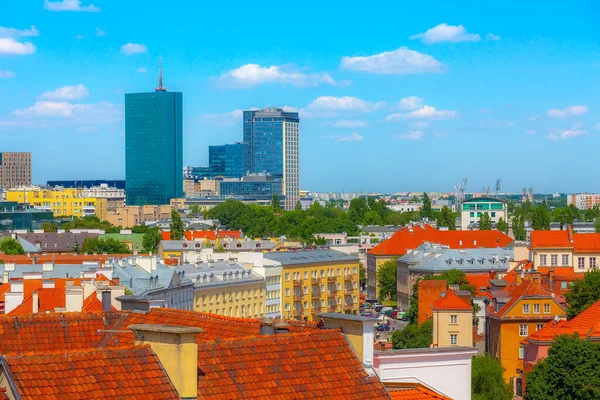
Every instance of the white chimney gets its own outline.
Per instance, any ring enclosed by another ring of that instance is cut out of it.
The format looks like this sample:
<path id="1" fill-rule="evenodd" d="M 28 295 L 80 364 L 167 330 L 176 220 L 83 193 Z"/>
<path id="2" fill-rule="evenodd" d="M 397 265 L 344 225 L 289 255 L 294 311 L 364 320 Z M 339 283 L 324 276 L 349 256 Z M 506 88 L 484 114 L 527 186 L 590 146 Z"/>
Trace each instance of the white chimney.
<path id="1" fill-rule="evenodd" d="M 66 293 L 66 311 L 71 312 L 81 312 L 83 305 L 83 288 L 80 286 L 67 286 L 65 291 Z"/>
<path id="2" fill-rule="evenodd" d="M 5 263 L 5 271 L 15 271 L 15 263 Z"/>
<path id="3" fill-rule="evenodd" d="M 32 313 L 35 314 L 39 312 L 39 299 L 38 292 L 36 291 L 32 293 Z"/>
<path id="4" fill-rule="evenodd" d="M 50 262 L 51 263 L 43 263 L 42 270 L 43 271 L 53 271 L 54 265 L 54 264 Z"/>
<path id="5" fill-rule="evenodd" d="M 3 281 L 2 279 L 3 284 L 8 284 L 9 282 L 9 276 L 8 272 L 4 272 L 3 275 Z"/>

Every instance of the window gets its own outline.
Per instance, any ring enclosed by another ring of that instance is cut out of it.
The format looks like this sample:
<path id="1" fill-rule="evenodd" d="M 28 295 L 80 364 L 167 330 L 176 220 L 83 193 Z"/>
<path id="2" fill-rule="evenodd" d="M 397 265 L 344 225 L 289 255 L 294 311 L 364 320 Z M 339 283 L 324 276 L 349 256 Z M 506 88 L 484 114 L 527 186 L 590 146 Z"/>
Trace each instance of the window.
<path id="1" fill-rule="evenodd" d="M 308 271 L 304 271 L 304 279 L 308 279 Z"/>
<path id="2" fill-rule="evenodd" d="M 568 287 L 568 282 L 562 281 L 561 284 L 561 289 L 567 289 Z"/>
<path id="3" fill-rule="evenodd" d="M 325 270 L 324 269 L 320 271 L 320 275 L 322 279 L 325 275 Z"/>
<path id="4" fill-rule="evenodd" d="M 491 217 L 494 218 L 495 218 L 496 214 L 495 212 L 491 212 Z"/>
<path id="5" fill-rule="evenodd" d="M 578 257 L 578 269 L 584 269 L 585 267 L 585 258 L 583 257 Z"/>
<path id="6" fill-rule="evenodd" d="M 540 304 L 534 304 L 533 307 L 533 313 L 536 314 L 540 314 Z"/>
<path id="7" fill-rule="evenodd" d="M 536 324 L 536 331 L 537 331 L 543 328 L 544 324 Z"/>
<path id="8" fill-rule="evenodd" d="M 544 314 L 550 314 L 550 305 L 551 304 L 548 303 L 544 304 Z"/>
<path id="9" fill-rule="evenodd" d="M 457 345 L 458 339 L 457 341 L 457 337 L 458 335 L 456 334 L 450 334 L 450 344 L 453 345 Z"/>
<path id="10" fill-rule="evenodd" d="M 528 325 L 526 324 L 520 324 L 519 336 L 524 337 L 528 336 Z"/>
<path id="11" fill-rule="evenodd" d="M 547 255 L 543 254 L 541 255 L 540 256 L 540 265 L 542 266 L 546 266 L 547 264 Z"/>
<path id="12" fill-rule="evenodd" d="M 562 255 L 562 264 L 560 265 L 564 266 L 568 266 L 569 264 L 569 255 Z"/>
<path id="13" fill-rule="evenodd" d="M 524 357 L 524 347 L 520 347 L 519 350 L 519 359 L 523 359 Z"/>
<path id="14" fill-rule="evenodd" d="M 457 324 L 458 322 L 458 320 L 457 315 L 450 315 L 450 324 Z"/>
<path id="15" fill-rule="evenodd" d="M 285 280 L 288 281 L 290 280 L 290 273 L 285 273 Z"/>
<path id="16" fill-rule="evenodd" d="M 589 267 L 592 268 L 596 268 L 596 257 L 590 257 L 589 262 Z"/>
<path id="17" fill-rule="evenodd" d="M 470 217 L 474 217 L 474 215 L 475 217 L 474 212 L 470 212 Z"/>
<path id="18" fill-rule="evenodd" d="M 286 296 L 290 296 L 290 288 L 286 288 L 285 290 L 285 294 Z"/>
<path id="19" fill-rule="evenodd" d="M 530 312 L 530 305 L 528 304 L 523 304 L 522 306 L 522 310 L 523 314 L 529 314 Z"/>
<path id="20" fill-rule="evenodd" d="M 558 255 L 554 254 L 552 255 L 551 256 L 551 266 L 558 266 Z"/>

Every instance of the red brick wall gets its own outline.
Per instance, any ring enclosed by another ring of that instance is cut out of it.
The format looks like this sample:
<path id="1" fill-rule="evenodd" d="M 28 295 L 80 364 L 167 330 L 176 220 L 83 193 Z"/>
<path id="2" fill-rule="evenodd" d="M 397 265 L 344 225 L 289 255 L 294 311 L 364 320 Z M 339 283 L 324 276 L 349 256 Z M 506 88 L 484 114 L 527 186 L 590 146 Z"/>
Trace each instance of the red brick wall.
<path id="1" fill-rule="evenodd" d="M 418 282 L 418 325 L 432 318 L 432 311 L 431 307 L 432 303 L 440 297 L 441 293 L 447 291 L 447 282 L 444 280 L 423 280 Z"/>

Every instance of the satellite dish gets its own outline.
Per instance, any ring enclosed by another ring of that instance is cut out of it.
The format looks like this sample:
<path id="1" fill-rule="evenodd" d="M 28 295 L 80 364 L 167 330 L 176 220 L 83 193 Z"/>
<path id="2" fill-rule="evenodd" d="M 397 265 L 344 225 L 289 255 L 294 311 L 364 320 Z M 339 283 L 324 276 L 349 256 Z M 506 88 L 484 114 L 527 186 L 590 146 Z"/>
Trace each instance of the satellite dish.
<path id="1" fill-rule="evenodd" d="M 555 324 L 558 323 L 559 319 L 559 317 L 560 316 L 556 315 L 555 314 L 554 319 Z"/>

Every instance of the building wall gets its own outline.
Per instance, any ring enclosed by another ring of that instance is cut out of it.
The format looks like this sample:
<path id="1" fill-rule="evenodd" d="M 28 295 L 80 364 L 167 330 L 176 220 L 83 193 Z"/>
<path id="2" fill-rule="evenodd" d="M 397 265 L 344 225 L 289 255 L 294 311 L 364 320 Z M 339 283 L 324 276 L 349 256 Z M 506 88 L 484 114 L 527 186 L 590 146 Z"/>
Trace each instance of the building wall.
<path id="1" fill-rule="evenodd" d="M 97 199 L 94 198 L 83 197 L 83 189 L 75 189 L 67 188 L 62 190 L 26 189 L 19 190 L 15 189 L 7 191 L 7 201 L 14 201 L 20 203 L 27 203 L 37 208 L 51 210 L 55 216 L 69 216 L 82 217 L 88 215 L 96 215 Z"/>
<path id="2" fill-rule="evenodd" d="M 432 303 L 439 298 L 441 294 L 447 290 L 447 282 L 444 280 L 423 280 L 418 282 L 418 323 L 419 325 L 433 317 L 433 312 L 431 308 Z"/>
<path id="3" fill-rule="evenodd" d="M 461 207 L 461 229 L 466 230 L 471 223 L 475 224 L 479 222 L 482 213 L 488 213 L 493 224 L 498 223 L 499 219 L 503 218 L 504 222 L 508 220 L 508 216 L 507 205 L 501 201 L 495 201 L 491 199 L 488 201 L 474 199 L 471 201 L 464 201 Z"/>
<path id="4" fill-rule="evenodd" d="M 358 315 L 359 301 L 359 263 L 337 262 L 339 263 L 316 263 L 282 266 L 282 283 L 281 295 L 283 307 L 281 317 L 286 318 L 313 321 L 317 320 L 316 314 L 327 312 L 337 312 Z"/>
<path id="5" fill-rule="evenodd" d="M 473 347 L 473 325 L 472 310 L 433 310 L 433 344 L 439 347 L 460 346 Z M 451 344 L 451 335 L 457 335 L 457 343 Z M 456 316 L 457 323 L 451 323 L 451 316 Z"/>
<path id="6" fill-rule="evenodd" d="M 397 305 L 398 309 L 408 310 L 409 303 L 412 290 L 413 283 L 411 282 L 409 270 L 409 265 L 399 260 L 397 262 Z"/>
<path id="7" fill-rule="evenodd" d="M 202 312 L 241 318 L 259 318 L 264 316 L 265 312 L 265 287 L 263 281 L 255 281 L 242 284 L 238 283 L 227 285 L 222 285 L 211 287 L 200 287 L 196 286 L 194 290 L 194 311 Z"/>
<path id="8" fill-rule="evenodd" d="M 31 167 L 31 153 L 25 152 L 0 152 L 0 189 L 6 189 L 25 186 L 30 186 L 32 182 Z"/>
<path id="9" fill-rule="evenodd" d="M 170 219 L 171 212 L 173 208 L 171 205 L 161 205 L 155 206 L 150 205 L 146 206 L 127 206 L 107 211 L 106 216 L 106 220 L 112 224 L 119 227 L 126 228 L 141 225 L 148 221 L 155 221 L 161 219 Z"/>
<path id="10" fill-rule="evenodd" d="M 573 266 L 573 251 L 572 247 L 567 249 L 531 249 L 531 259 L 536 267 L 547 267 L 551 266 L 562 267 L 569 267 Z M 552 265 L 552 256 L 556 256 L 557 263 L 556 265 Z M 563 255 L 568 257 L 568 263 L 563 263 Z M 544 255 L 546 259 L 546 262 L 543 262 Z"/>
<path id="11" fill-rule="evenodd" d="M 367 254 L 367 299 L 379 298 L 379 291 L 377 283 L 377 273 L 380 266 L 384 263 L 397 257 L 393 256 L 376 256 L 371 254 Z"/>

